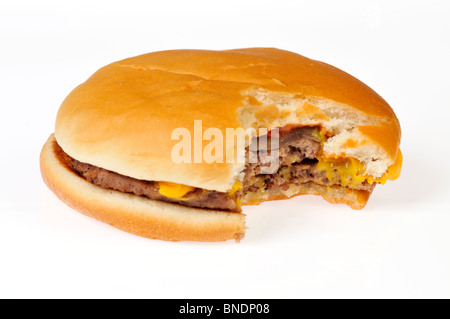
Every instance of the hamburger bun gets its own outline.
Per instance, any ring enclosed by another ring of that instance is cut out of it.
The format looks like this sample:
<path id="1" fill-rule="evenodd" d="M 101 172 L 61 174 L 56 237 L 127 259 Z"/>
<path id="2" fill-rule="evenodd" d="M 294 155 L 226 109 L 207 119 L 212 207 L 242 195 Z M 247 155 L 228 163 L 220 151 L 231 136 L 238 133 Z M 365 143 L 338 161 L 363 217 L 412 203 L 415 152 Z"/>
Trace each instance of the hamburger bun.
<path id="1" fill-rule="evenodd" d="M 401 135 L 400 124 L 394 112 L 385 100 L 365 84 L 341 70 L 322 62 L 312 60 L 292 52 L 271 48 L 252 48 L 224 51 L 192 50 L 178 50 L 155 52 L 112 63 L 102 68 L 71 92 L 63 102 L 57 114 L 55 132 L 43 148 L 41 159 L 42 174 L 48 186 L 62 199 L 77 210 L 127 231 L 147 237 L 171 240 L 223 240 L 242 237 L 245 229 L 243 214 L 192 208 L 156 201 L 95 186 L 73 172 L 58 159 L 51 147 L 56 142 L 65 153 L 78 161 L 138 180 L 167 182 L 213 192 L 228 193 L 243 180 L 247 162 L 227 160 L 243 151 L 249 144 L 224 147 L 224 160 L 211 163 L 177 163 L 173 161 L 172 150 L 177 141 L 173 139 L 173 132 L 178 128 L 187 128 L 194 137 L 194 121 L 201 121 L 203 129 L 216 128 L 226 137 L 227 128 L 255 129 L 249 139 L 258 136 L 258 129 L 264 128 L 269 131 L 287 127 L 319 127 L 322 135 L 320 155 L 326 163 L 341 159 L 351 159 L 358 168 L 349 183 L 355 182 L 357 174 L 364 177 L 364 183 L 379 183 L 399 177 L 402 159 L 399 148 Z M 364 207 L 373 189 L 309 183 L 291 186 L 278 193 L 252 194 L 244 196 L 243 205 L 256 204 L 267 200 L 282 199 L 304 194 L 316 194 L 333 203 L 344 203 L 356 209 Z M 190 159 L 197 156 L 192 147 Z"/>
<path id="2" fill-rule="evenodd" d="M 56 150 L 56 141 L 53 134 L 44 145 L 40 157 L 40 164 L 42 176 L 45 183 L 56 195 L 60 199 L 71 207 L 87 216 L 91 217 L 117 228 L 143 237 L 173 241 L 223 241 L 231 239 L 239 240 L 244 237 L 245 228 L 245 218 L 243 214 L 192 208 L 180 205 L 145 199 L 145 198 L 116 191 L 103 189 L 88 182 L 79 176 L 63 163 Z"/>

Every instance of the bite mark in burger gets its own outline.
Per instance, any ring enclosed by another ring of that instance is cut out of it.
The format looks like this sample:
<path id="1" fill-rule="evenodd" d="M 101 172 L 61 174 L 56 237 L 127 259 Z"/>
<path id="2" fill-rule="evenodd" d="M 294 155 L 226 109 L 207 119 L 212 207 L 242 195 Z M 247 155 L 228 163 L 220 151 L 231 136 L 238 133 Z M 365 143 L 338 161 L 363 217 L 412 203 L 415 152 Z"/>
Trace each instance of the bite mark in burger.
<path id="1" fill-rule="evenodd" d="M 171 240 L 218 241 L 243 238 L 246 227 L 242 207 L 270 200 L 285 199 L 304 194 L 320 195 L 329 202 L 346 204 L 355 209 L 363 209 L 376 185 L 399 177 L 402 160 L 400 149 L 400 125 L 391 107 L 376 93 L 360 81 L 342 71 L 324 63 L 312 60 L 291 52 L 266 47 L 224 51 L 182 50 L 155 52 L 113 63 L 101 69 L 70 93 L 61 106 L 57 116 L 55 132 L 44 146 L 41 155 L 41 171 L 45 182 L 58 197 L 82 213 L 124 230 L 144 237 Z M 224 145 L 223 153 L 226 159 L 240 153 L 245 155 L 244 161 L 175 162 L 170 158 L 174 142 L 170 136 L 175 129 L 192 127 L 192 123 L 200 120 L 208 128 L 215 128 L 225 136 L 227 128 L 255 129 L 244 144 Z M 254 148 L 262 138 L 277 138 L 278 148 Z M 260 159 L 277 153 L 277 164 L 267 172 L 268 163 Z M 269 133 L 265 137 L 257 133 L 261 127 Z"/>

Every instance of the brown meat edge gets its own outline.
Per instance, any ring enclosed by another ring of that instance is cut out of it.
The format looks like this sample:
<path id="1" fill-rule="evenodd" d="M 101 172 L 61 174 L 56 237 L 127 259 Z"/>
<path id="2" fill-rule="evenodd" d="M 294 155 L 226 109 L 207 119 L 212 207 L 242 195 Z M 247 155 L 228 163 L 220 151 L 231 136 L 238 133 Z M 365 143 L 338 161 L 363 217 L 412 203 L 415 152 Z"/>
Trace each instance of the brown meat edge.
<path id="1" fill-rule="evenodd" d="M 184 206 L 233 212 L 240 212 L 241 208 L 237 203 L 242 199 L 244 205 L 253 205 L 268 200 L 284 199 L 305 194 L 319 195 L 331 203 L 344 203 L 355 209 L 363 208 L 373 190 L 375 185 L 362 184 L 360 189 L 353 189 L 336 185 L 336 181 L 330 182 L 325 176 L 324 172 L 318 172 L 315 168 L 314 162 L 309 161 L 317 156 L 320 150 L 320 144 L 312 138 L 312 127 L 303 127 L 301 128 L 294 128 L 287 132 L 283 132 L 283 139 L 292 140 L 291 143 L 283 143 L 280 161 L 280 166 L 286 158 L 293 157 L 301 163 L 287 163 L 279 168 L 274 174 L 266 174 L 260 175 L 256 172 L 261 163 L 247 164 L 243 192 L 237 192 L 232 195 L 215 191 L 203 190 L 198 188 L 188 193 L 181 199 L 176 199 L 164 196 L 159 193 L 157 182 L 140 180 L 129 177 L 95 166 L 77 161 L 64 152 L 60 146 L 55 142 L 55 152 L 62 163 L 75 173 L 89 182 L 104 189 L 110 189 L 139 196 L 143 196 L 150 199 L 178 204 Z M 283 167 L 289 169 L 295 178 L 286 180 L 279 174 Z M 249 191 L 254 187 L 252 183 L 259 180 L 264 180 L 264 193 L 259 190 Z M 291 185 L 295 185 L 295 194 L 289 197 L 285 193 Z M 307 164 L 303 163 L 305 158 Z M 291 139 L 296 136 L 296 140 Z"/>
<path id="2" fill-rule="evenodd" d="M 71 170 L 61 159 L 56 152 L 56 140 L 52 134 L 41 151 L 40 160 L 40 166 L 42 177 L 45 183 L 58 198 L 77 211 L 85 215 L 127 232 L 143 237 L 171 241 L 201 241 L 205 242 L 222 241 L 233 239 L 239 241 L 245 236 L 245 215 L 243 214 L 193 208 L 175 204 L 150 200 L 137 196 L 112 190 L 107 190 L 90 183 Z"/>
<path id="3" fill-rule="evenodd" d="M 238 194 L 231 196 L 229 194 L 220 192 L 203 190 L 198 188 L 188 193 L 181 199 L 170 198 L 160 194 L 157 183 L 153 181 L 140 180 L 129 177 L 98 167 L 88 164 L 80 162 L 66 154 L 56 142 L 55 145 L 55 152 L 63 164 L 83 178 L 95 185 L 105 189 L 110 189 L 139 196 L 143 196 L 150 199 L 173 203 L 192 207 L 227 211 L 232 212 L 241 212 L 241 208 L 237 205 L 236 201 Z"/>

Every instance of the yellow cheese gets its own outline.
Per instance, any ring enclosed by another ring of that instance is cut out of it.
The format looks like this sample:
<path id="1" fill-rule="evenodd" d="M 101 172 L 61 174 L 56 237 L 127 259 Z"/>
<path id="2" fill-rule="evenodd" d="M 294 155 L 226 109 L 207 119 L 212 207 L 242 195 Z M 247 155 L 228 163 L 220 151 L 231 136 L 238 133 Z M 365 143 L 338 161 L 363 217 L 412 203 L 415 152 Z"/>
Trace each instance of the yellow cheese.
<path id="1" fill-rule="evenodd" d="M 326 142 L 326 130 L 323 128 L 318 129 L 317 127 L 313 130 L 312 134 L 314 138 L 315 137 L 318 142 L 319 140 L 322 144 L 325 140 Z"/>
<path id="2" fill-rule="evenodd" d="M 317 169 L 324 172 L 329 181 L 335 181 L 338 177 L 342 186 L 347 186 L 354 187 L 366 181 L 370 184 L 376 183 L 383 184 L 385 183 L 387 179 L 394 180 L 399 177 L 402 164 L 402 154 L 400 150 L 395 161 L 381 177 L 374 179 L 373 176 L 364 174 L 365 171 L 364 164 L 354 158 L 340 159 L 320 159 L 317 165 Z"/>
<path id="3" fill-rule="evenodd" d="M 227 192 L 231 197 L 232 195 L 234 199 L 238 208 L 242 207 L 241 206 L 242 200 L 240 196 L 236 196 L 238 195 L 236 193 L 242 190 L 243 186 L 242 182 L 238 181 L 237 181 L 233 184 L 232 189 Z"/>
<path id="4" fill-rule="evenodd" d="M 402 165 L 403 161 L 403 158 L 401 150 L 399 149 L 397 154 L 395 162 L 389 167 L 387 172 L 388 177 L 386 177 L 390 180 L 394 180 L 397 179 L 400 175 Z"/>
<path id="5" fill-rule="evenodd" d="M 329 181 L 334 181 L 338 178 L 342 186 L 355 186 L 361 184 L 368 178 L 363 175 L 364 171 L 364 165 L 357 160 L 352 158 L 347 159 L 336 160 L 330 159 L 324 159 L 320 160 L 317 164 L 317 169 L 320 171 L 324 171 Z"/>
<path id="6" fill-rule="evenodd" d="M 195 188 L 193 187 L 181 184 L 174 183 L 168 182 L 158 182 L 159 189 L 159 193 L 162 195 L 167 197 L 180 199 L 189 192 L 194 190 Z M 234 194 L 242 189 L 242 184 L 240 181 L 236 181 L 233 185 L 231 189 L 228 193 L 230 195 L 234 195 Z"/>
<path id="7" fill-rule="evenodd" d="M 370 184 L 376 183 L 383 184 L 388 180 L 394 180 L 398 178 L 400 174 L 403 159 L 401 151 L 399 149 L 395 162 L 388 168 L 387 172 L 380 177 L 376 179 L 369 175 L 364 174 L 365 171 L 364 164 L 353 158 L 341 159 L 320 159 L 317 164 L 317 169 L 320 171 L 324 171 L 329 181 L 339 182 L 343 186 L 347 186 L 354 187 L 366 181 Z M 180 199 L 189 192 L 194 190 L 195 188 L 190 186 L 168 182 L 159 182 L 159 193 L 167 197 Z M 233 195 L 242 189 L 242 184 L 240 181 L 236 181 L 228 192 L 229 195 Z M 322 140 L 324 134 L 320 134 Z"/>
<path id="8" fill-rule="evenodd" d="M 242 183 L 240 181 L 236 181 L 233 185 L 231 189 L 231 190 L 228 191 L 229 196 L 230 195 L 233 195 L 238 191 L 242 189 Z"/>
<path id="9" fill-rule="evenodd" d="M 194 187 L 187 186 L 185 185 L 168 182 L 159 182 L 159 193 L 167 197 L 174 198 L 181 198 L 189 192 L 195 189 Z"/>
<path id="10" fill-rule="evenodd" d="M 374 182 L 381 184 L 385 184 L 385 183 L 389 178 L 389 180 L 393 180 L 397 179 L 400 175 L 401 167 L 402 167 L 403 157 L 400 149 L 399 148 L 395 162 L 390 166 L 388 167 L 387 172 L 380 177 L 381 178 L 375 179 L 375 180 L 371 177 L 368 178 L 368 182 L 371 184 Z"/>

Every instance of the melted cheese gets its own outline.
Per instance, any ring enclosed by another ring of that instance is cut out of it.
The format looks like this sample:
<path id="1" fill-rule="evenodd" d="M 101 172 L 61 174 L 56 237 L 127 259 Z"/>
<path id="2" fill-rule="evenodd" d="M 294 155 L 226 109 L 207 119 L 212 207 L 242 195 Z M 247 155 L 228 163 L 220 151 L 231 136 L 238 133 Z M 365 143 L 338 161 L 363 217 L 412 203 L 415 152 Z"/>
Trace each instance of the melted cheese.
<path id="1" fill-rule="evenodd" d="M 241 196 L 236 196 L 236 193 L 242 190 L 243 186 L 242 182 L 238 181 L 236 181 L 233 185 L 231 189 L 227 193 L 231 196 L 233 196 L 237 206 L 239 208 L 241 207 L 242 199 L 239 197 Z"/>
<path id="2" fill-rule="evenodd" d="M 317 164 L 317 169 L 320 171 L 324 171 L 329 181 L 334 181 L 338 178 L 341 185 L 345 187 L 346 186 L 354 187 L 366 181 L 370 184 L 376 183 L 383 184 L 388 180 L 394 180 L 398 178 L 400 174 L 403 159 L 401 151 L 399 150 L 395 161 L 381 177 L 374 179 L 372 176 L 363 174 L 365 171 L 364 164 L 353 158 L 341 159 L 320 159 Z M 194 190 L 194 187 L 168 182 L 159 182 L 159 193 L 167 197 L 180 199 L 189 192 Z M 228 192 L 229 195 L 234 195 L 242 189 L 242 183 L 237 180 Z M 321 141 L 324 137 L 321 131 L 317 137 L 321 136 Z M 237 199 L 238 206 L 240 206 L 240 200 Z"/>
<path id="3" fill-rule="evenodd" d="M 189 192 L 195 190 L 195 187 L 188 186 L 186 185 L 168 182 L 158 182 L 159 189 L 159 193 L 164 196 L 172 198 L 176 198 L 179 199 L 186 195 Z M 228 192 L 229 195 L 234 195 L 234 194 L 242 189 L 242 184 L 240 181 L 236 181 Z"/>
<path id="4" fill-rule="evenodd" d="M 376 179 L 369 175 L 364 174 L 365 172 L 364 164 L 353 158 L 341 159 L 320 159 L 317 165 L 317 169 L 324 172 L 329 181 L 335 181 L 338 177 L 342 186 L 347 186 L 354 187 L 364 182 L 371 184 L 375 182 L 381 184 L 385 184 L 386 180 L 394 180 L 399 177 L 402 164 L 402 152 L 399 150 L 395 161 L 382 176 Z"/>
<path id="5" fill-rule="evenodd" d="M 232 189 L 227 192 L 229 195 L 233 195 L 237 192 L 242 189 L 243 186 L 242 183 L 243 182 L 237 181 L 233 184 Z"/>
<path id="6" fill-rule="evenodd" d="M 317 164 L 317 170 L 325 172 L 327 178 L 330 182 L 339 179 L 341 186 L 355 186 L 364 182 L 368 178 L 363 175 L 364 169 L 364 165 L 360 162 L 352 158 L 348 159 L 335 160 L 331 159 L 324 159 L 320 160 Z"/>
<path id="7" fill-rule="evenodd" d="M 159 193 L 164 196 L 172 198 L 181 198 L 189 192 L 195 189 L 194 187 L 168 182 L 159 182 Z"/>
<path id="8" fill-rule="evenodd" d="M 388 178 L 389 180 L 393 180 L 397 179 L 400 175 L 402 165 L 403 161 L 403 156 L 401 150 L 399 149 L 397 154 L 395 162 L 388 168 Z"/>

